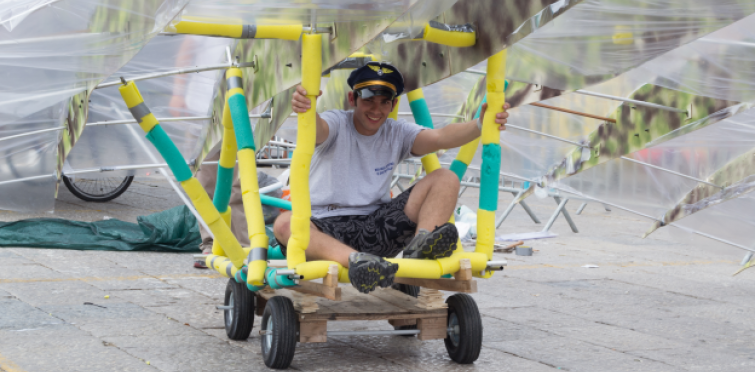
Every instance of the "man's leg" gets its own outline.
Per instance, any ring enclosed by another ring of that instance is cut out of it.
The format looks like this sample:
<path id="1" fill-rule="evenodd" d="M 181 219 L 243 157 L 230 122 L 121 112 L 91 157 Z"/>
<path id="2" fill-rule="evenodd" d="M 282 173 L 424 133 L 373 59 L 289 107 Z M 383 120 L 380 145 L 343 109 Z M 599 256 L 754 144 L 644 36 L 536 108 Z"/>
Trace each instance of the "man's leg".
<path id="1" fill-rule="evenodd" d="M 404 211 L 409 218 L 411 220 L 417 224 L 417 232 L 421 229 L 431 231 L 449 221 L 457 202 L 457 198 L 460 187 L 460 183 L 456 174 L 449 170 L 445 169 L 438 169 L 416 183 L 413 188 L 405 206 Z"/>
<path id="2" fill-rule="evenodd" d="M 305 252 L 308 261 L 323 260 L 335 261 L 345 267 L 349 267 L 349 255 L 356 251 L 352 248 L 344 244 L 331 236 L 324 233 L 318 229 L 310 221 L 310 242 L 308 247 Z M 279 215 L 275 221 L 273 230 L 276 238 L 282 243 L 286 243 L 290 237 L 290 224 L 291 212 L 284 212 Z"/>
<path id="3" fill-rule="evenodd" d="M 456 204 L 460 184 L 456 175 L 451 171 L 444 169 L 438 169 L 421 180 L 412 188 L 405 206 L 404 211 L 408 218 L 417 224 L 415 236 L 404 250 L 404 258 L 426 258 L 435 259 L 450 256 L 457 247 L 458 237 L 458 232 L 453 224 L 448 223 Z"/>
<path id="4" fill-rule="evenodd" d="M 398 269 L 398 265 L 393 264 L 375 255 L 357 251 L 335 238 L 319 230 L 314 224 L 310 222 L 310 241 L 306 253 L 307 261 L 322 260 L 335 261 L 348 268 L 348 274 L 351 284 L 358 290 L 364 293 L 368 293 L 378 287 L 387 287 L 393 284 L 394 277 Z M 274 226 L 274 233 L 277 239 L 282 242 L 287 242 L 290 236 L 290 223 L 291 213 L 287 212 L 280 215 L 276 220 Z M 345 221 L 351 223 L 357 221 Z"/>

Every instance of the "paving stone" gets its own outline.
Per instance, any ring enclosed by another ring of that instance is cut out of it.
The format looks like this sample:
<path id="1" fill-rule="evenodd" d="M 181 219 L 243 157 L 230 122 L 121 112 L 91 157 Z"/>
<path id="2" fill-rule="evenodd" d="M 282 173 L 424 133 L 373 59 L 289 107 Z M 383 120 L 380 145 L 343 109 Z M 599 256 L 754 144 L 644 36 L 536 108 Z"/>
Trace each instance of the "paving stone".
<path id="1" fill-rule="evenodd" d="M 144 362 L 115 347 L 109 347 L 101 341 L 70 325 L 58 326 L 32 330 L 24 332 L 0 331 L 0 348 L 4 357 L 11 361 L 23 371 L 30 372 L 106 371 L 154 371 L 155 369 Z"/>
<path id="2" fill-rule="evenodd" d="M 498 319 L 483 315 L 482 319 L 484 329 L 483 333 L 485 341 L 493 342 L 502 341 L 511 341 L 537 339 L 550 337 L 552 334 L 536 328 L 503 320 Z"/>
<path id="3" fill-rule="evenodd" d="M 662 337 L 648 334 L 615 326 L 600 324 L 589 326 L 577 326 L 556 327 L 549 329 L 553 334 L 576 339 L 589 343 L 602 346 L 614 350 L 623 351 L 673 348 L 684 347 L 686 343 L 667 339 Z"/>
<path id="4" fill-rule="evenodd" d="M 183 336 L 188 337 L 207 336 L 207 334 L 183 323 L 177 320 L 173 320 L 165 318 L 133 319 L 116 319 L 100 319 L 90 322 L 85 321 L 76 323 L 77 327 L 97 338 L 114 337 L 152 337 L 157 336 L 166 337 Z"/>
<path id="5" fill-rule="evenodd" d="M 157 306 L 148 306 L 144 308 L 156 313 L 177 320 L 182 323 L 187 323 L 196 328 L 211 328 L 224 327 L 223 311 L 216 309 L 215 304 L 198 304 L 185 303 L 177 305 Z"/>
<path id="6" fill-rule="evenodd" d="M 251 353 L 244 349 L 223 344 L 189 344 L 178 346 L 167 344 L 145 347 L 122 348 L 123 351 L 134 357 L 145 361 L 149 361 L 151 366 L 161 371 L 180 372 L 203 371 L 223 371 L 234 372 L 263 371 L 267 370 L 262 359 L 256 354 Z"/>
<path id="7" fill-rule="evenodd" d="M 104 300 L 91 304 L 67 305 L 45 305 L 39 307 L 41 311 L 53 314 L 56 317 L 71 323 L 90 322 L 105 319 L 153 319 L 163 317 L 161 315 L 134 304 L 128 303 L 110 303 Z"/>
<path id="8" fill-rule="evenodd" d="M 108 277 L 108 280 L 91 279 L 93 280 L 85 280 L 90 284 L 105 291 L 120 290 L 163 289 L 168 289 L 177 288 L 176 286 L 165 282 L 158 279 L 139 276 L 134 277 L 112 278 Z"/>
<path id="9" fill-rule="evenodd" d="M 0 284 L 4 288 L 23 301 L 34 306 L 55 305 L 77 305 L 86 302 L 100 303 L 111 302 L 119 302 L 116 300 L 106 301 L 104 297 L 109 293 L 101 290 L 87 283 L 79 281 L 55 281 L 51 282 L 38 282 L 18 283 Z"/>
<path id="10" fill-rule="evenodd" d="M 215 298 L 208 297 L 191 290 L 180 288 L 168 288 L 166 289 L 121 290 L 115 290 L 107 291 L 111 299 L 131 302 L 140 306 L 147 307 L 154 307 L 175 305 L 198 304 L 205 304 L 218 305 L 222 304 L 223 299 L 222 294 L 216 294 Z"/>
<path id="11" fill-rule="evenodd" d="M 0 330 L 23 332 L 28 330 L 45 328 L 51 326 L 65 324 L 59 318 L 46 312 L 19 300 L 14 297 L 6 296 L 0 298 L 0 326 Z"/>
<path id="12" fill-rule="evenodd" d="M 56 271 L 37 263 L 30 263 L 28 264 L 21 264 L 10 266 L 4 266 L 0 272 L 0 283 L 25 282 L 47 280 L 64 279 L 71 278 L 70 275 Z"/>
<path id="13" fill-rule="evenodd" d="M 542 330 L 564 327 L 583 327 L 596 325 L 597 323 L 576 316 L 534 306 L 532 307 L 508 308 L 490 308 L 480 311 L 483 315 L 484 319 L 490 317 L 504 320 L 521 325 L 527 325 Z"/>
<path id="14" fill-rule="evenodd" d="M 670 364 L 682 367 L 691 371 L 743 371 L 741 372 L 755 370 L 755 360 L 730 354 L 720 351 L 715 351 L 701 347 L 691 347 L 687 346 L 680 348 L 666 348 L 655 350 L 650 349 L 630 351 L 629 354 L 660 361 Z"/>
<path id="15" fill-rule="evenodd" d="M 484 342 L 484 346 L 506 352 L 516 356 L 548 365 L 554 368 L 580 372 L 601 371 L 683 371 L 683 369 L 660 362 L 611 350 L 603 347 L 590 344 L 570 338 L 557 336 L 545 339 L 510 342 Z"/>

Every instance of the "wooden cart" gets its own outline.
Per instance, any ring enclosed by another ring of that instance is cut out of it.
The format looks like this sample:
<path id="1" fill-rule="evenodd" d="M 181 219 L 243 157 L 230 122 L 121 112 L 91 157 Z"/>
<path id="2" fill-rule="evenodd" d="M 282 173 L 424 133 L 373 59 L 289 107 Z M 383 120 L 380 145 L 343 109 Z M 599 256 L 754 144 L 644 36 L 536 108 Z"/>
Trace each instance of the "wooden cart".
<path id="1" fill-rule="evenodd" d="M 443 339 L 450 357 L 458 363 L 472 363 L 479 357 L 482 341 L 482 322 L 476 303 L 467 293 L 476 292 L 476 283 L 472 277 L 471 265 L 463 260 L 461 270 L 452 279 L 418 279 L 396 278 L 394 288 L 379 289 L 368 294 L 362 294 L 350 286 L 339 286 L 337 280 L 337 267 L 333 266 L 322 283 L 302 282 L 296 287 L 276 290 L 268 289 L 252 292 L 231 278 L 228 283 L 223 308 L 227 333 L 230 339 L 244 340 L 251 334 L 254 314 L 262 317 L 260 330 L 262 350 L 266 366 L 273 368 L 288 368 L 293 358 L 297 342 L 306 343 L 327 342 L 328 336 L 354 335 L 416 335 L 421 340 Z M 327 322 L 341 320 L 362 320 L 387 321 L 394 326 L 394 331 L 351 331 L 327 332 Z M 440 290 L 459 292 L 444 300 Z"/>

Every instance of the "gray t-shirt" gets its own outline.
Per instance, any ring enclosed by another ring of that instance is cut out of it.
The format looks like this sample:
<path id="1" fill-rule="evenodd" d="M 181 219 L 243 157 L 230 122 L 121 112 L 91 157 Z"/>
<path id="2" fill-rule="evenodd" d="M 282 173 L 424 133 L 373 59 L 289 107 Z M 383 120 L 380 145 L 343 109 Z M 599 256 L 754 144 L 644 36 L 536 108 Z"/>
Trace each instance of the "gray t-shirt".
<path id="1" fill-rule="evenodd" d="M 312 160 L 310 172 L 310 188 L 313 217 L 319 218 L 346 215 L 367 215 L 376 210 L 380 205 L 390 201 L 389 187 L 393 172 L 398 163 L 411 156 L 411 149 L 418 133 L 425 128 L 402 120 L 387 119 L 375 135 L 367 136 L 358 133 L 353 123 L 353 111 L 330 110 L 319 115 L 327 122 L 329 127 L 328 139 L 316 147 Z"/>

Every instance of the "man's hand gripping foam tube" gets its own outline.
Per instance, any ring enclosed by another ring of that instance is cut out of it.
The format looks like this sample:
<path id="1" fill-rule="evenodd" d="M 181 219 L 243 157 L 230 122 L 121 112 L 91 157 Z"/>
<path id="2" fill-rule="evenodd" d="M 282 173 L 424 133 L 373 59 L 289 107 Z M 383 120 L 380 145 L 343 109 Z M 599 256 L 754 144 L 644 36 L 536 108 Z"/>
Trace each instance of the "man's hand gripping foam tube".
<path id="1" fill-rule="evenodd" d="M 193 177 L 191 171 L 173 142 L 156 121 L 149 123 L 147 119 L 151 114 L 144 115 L 144 112 L 150 113 L 133 81 L 119 87 L 119 91 L 135 118 L 145 130 L 149 130 L 146 137 L 152 142 L 166 161 L 179 182 L 180 182 L 198 213 L 204 220 L 223 249 L 230 259 L 236 269 L 242 267 L 245 256 L 241 247 L 228 226 L 221 218 L 219 213 L 197 179 Z"/>
<path id="2" fill-rule="evenodd" d="M 476 252 L 486 254 L 491 260 L 495 241 L 495 214 L 497 206 L 501 151 L 500 144 L 500 132 L 495 121 L 497 114 L 503 111 L 503 106 L 505 102 L 505 74 L 507 50 L 504 50 L 488 58 L 487 73 L 487 92 L 488 108 L 483 119 L 482 132 L 483 154 L 482 159 L 479 203 L 477 225 L 477 241 Z M 489 272 L 484 276 L 489 276 L 493 272 Z"/>
<path id="3" fill-rule="evenodd" d="M 267 258 L 268 238 L 265 231 L 264 216 L 260 199 L 256 163 L 254 139 L 248 112 L 242 84 L 242 71 L 237 68 L 229 68 L 226 72 L 227 94 L 227 103 L 231 116 L 238 149 L 238 155 L 243 205 L 248 227 L 251 250 L 248 255 L 247 265 L 248 267 L 247 284 L 258 286 L 264 285 L 264 278 L 267 267 Z"/>

